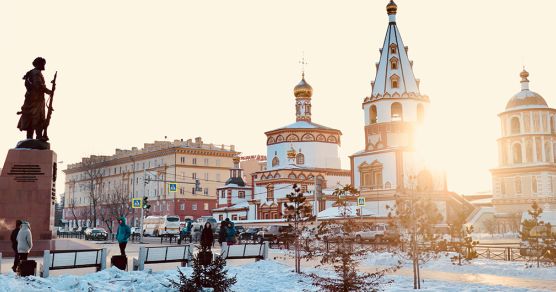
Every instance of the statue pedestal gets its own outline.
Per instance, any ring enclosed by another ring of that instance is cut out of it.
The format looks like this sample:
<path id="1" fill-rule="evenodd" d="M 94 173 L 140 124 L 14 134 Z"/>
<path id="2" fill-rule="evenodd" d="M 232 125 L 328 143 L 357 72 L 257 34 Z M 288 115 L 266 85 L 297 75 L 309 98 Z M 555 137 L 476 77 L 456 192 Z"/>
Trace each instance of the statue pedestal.
<path id="1" fill-rule="evenodd" d="M 15 227 L 15 221 L 18 219 L 30 222 L 34 245 L 31 251 L 31 256 L 42 255 L 44 251 L 54 247 L 53 239 L 56 235 L 54 228 L 54 203 L 52 199 L 56 191 L 55 185 L 56 169 L 56 153 L 51 150 L 36 150 L 28 148 L 24 149 L 11 149 L 8 153 L 0 177 L 0 249 L 4 254 L 9 256 L 13 254 L 11 247 L 10 236 L 11 232 Z"/>

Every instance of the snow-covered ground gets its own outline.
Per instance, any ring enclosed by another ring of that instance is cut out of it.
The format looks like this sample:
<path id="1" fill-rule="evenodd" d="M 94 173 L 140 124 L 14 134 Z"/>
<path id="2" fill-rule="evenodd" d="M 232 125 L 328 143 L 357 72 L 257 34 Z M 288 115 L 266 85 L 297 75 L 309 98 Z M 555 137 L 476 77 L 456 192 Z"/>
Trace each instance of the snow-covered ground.
<path id="1" fill-rule="evenodd" d="M 556 266 L 535 268 L 526 268 L 526 262 L 522 261 L 508 261 L 481 259 L 475 259 L 468 263 L 465 263 L 461 266 L 453 264 L 450 259 L 451 255 L 442 255 L 440 258 L 429 261 L 423 265 L 423 269 L 428 270 L 455 273 L 480 274 L 487 274 L 499 276 L 535 279 L 556 279 Z M 362 262 L 362 266 L 384 266 L 393 265 L 401 258 L 391 253 L 373 253 L 368 255 L 366 259 Z M 411 266 L 410 261 L 405 261 L 405 267 Z"/>
<path id="2" fill-rule="evenodd" d="M 141 272 L 124 272 L 112 267 L 106 270 L 81 276 L 69 275 L 51 277 L 46 279 L 37 277 L 19 278 L 12 273 L 0 275 L 0 292 L 31 291 L 170 291 L 168 278 L 177 279 L 177 270 L 171 270 L 156 272 L 145 271 Z M 237 276 L 238 281 L 232 291 L 247 291 L 252 292 L 273 291 L 321 291 L 312 286 L 310 280 L 303 276 L 295 274 L 290 266 L 272 260 L 268 260 L 237 266 L 228 266 L 229 274 Z M 500 285 L 494 286 L 472 283 L 445 281 L 426 281 L 423 285 L 423 291 L 536 291 L 522 288 L 512 288 Z M 412 278 L 407 276 L 393 275 L 386 278 L 393 279 L 394 283 L 384 287 L 386 291 L 412 291 Z M 181 268 L 188 276 L 192 272 L 191 268 Z M 328 273 L 322 270 L 306 269 L 310 272 Z"/>

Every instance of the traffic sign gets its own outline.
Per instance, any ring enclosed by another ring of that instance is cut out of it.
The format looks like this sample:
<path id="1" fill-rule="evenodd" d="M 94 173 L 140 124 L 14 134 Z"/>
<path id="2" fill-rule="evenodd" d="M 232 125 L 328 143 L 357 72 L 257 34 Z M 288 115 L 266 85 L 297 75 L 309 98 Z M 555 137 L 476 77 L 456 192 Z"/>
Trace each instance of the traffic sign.
<path id="1" fill-rule="evenodd" d="M 168 191 L 169 193 L 173 193 L 177 192 L 177 183 L 168 183 Z"/>
<path id="2" fill-rule="evenodd" d="M 358 197 L 357 200 L 357 206 L 365 206 L 365 197 Z"/>
<path id="3" fill-rule="evenodd" d="M 137 208 L 141 209 L 143 206 L 143 200 L 140 198 L 132 198 L 132 208 Z"/>

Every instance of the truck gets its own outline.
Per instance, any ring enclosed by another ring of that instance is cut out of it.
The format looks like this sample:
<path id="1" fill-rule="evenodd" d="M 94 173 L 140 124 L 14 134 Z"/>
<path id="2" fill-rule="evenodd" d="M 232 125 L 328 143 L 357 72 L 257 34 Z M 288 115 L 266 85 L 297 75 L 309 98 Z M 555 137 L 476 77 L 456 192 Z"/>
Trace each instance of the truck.
<path id="1" fill-rule="evenodd" d="M 175 215 L 166 215 L 164 216 L 149 216 L 144 219 L 143 228 L 143 235 L 148 236 L 159 236 L 167 234 L 178 235 L 180 230 L 180 220 L 179 216 Z"/>

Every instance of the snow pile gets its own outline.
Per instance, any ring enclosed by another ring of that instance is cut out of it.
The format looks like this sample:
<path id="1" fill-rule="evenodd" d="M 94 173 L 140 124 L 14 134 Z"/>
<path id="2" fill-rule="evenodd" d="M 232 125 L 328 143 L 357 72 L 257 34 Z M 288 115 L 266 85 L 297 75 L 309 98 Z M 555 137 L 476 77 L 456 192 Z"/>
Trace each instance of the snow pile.
<path id="1" fill-rule="evenodd" d="M 535 279 L 556 279 L 556 267 L 527 268 L 525 261 L 510 261 L 479 259 L 474 259 L 469 263 L 465 263 L 461 266 L 453 264 L 449 258 L 456 254 L 443 254 L 437 259 L 431 260 L 423 265 L 423 269 L 428 270 L 447 272 L 451 273 L 482 274 L 486 274 L 509 277 L 513 277 Z M 368 255 L 366 259 L 362 261 L 362 265 L 370 267 L 377 266 L 391 266 L 396 264 L 400 259 L 404 263 L 404 267 L 411 267 L 411 261 L 394 254 L 386 252 L 372 253 Z"/>

